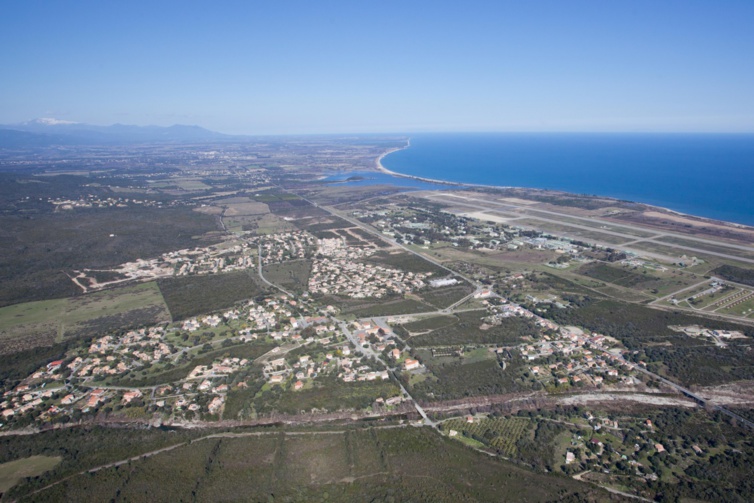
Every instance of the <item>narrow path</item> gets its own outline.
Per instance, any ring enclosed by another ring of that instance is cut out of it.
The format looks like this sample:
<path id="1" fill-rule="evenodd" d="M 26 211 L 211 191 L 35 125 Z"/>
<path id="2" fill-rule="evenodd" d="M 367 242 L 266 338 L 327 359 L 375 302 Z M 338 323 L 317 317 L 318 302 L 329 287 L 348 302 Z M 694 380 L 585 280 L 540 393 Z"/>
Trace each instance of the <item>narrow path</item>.
<path id="1" fill-rule="evenodd" d="M 294 297 L 294 295 L 281 287 L 271 282 L 264 277 L 263 272 L 262 257 L 262 253 L 261 242 L 258 246 L 258 274 L 261 280 L 266 284 L 282 292 L 291 297 Z"/>
<path id="2" fill-rule="evenodd" d="M 715 277 L 710 277 L 709 279 L 705 279 L 697 283 L 681 289 L 669 294 L 665 296 L 652 301 L 649 305 L 665 301 L 683 292 L 697 288 L 705 284 L 707 284 L 713 281 L 722 281 Z"/>
<path id="3" fill-rule="evenodd" d="M 187 446 L 193 443 L 206 440 L 228 438 L 238 438 L 255 437 L 275 435 L 280 435 L 280 431 L 260 431 L 254 432 L 235 433 L 229 432 L 212 434 L 147 452 L 121 460 L 101 465 L 72 474 L 36 490 L 23 496 L 25 499 L 44 491 L 71 479 L 88 473 L 92 474 L 105 469 L 121 466 L 130 462 L 147 459 L 156 455 L 174 450 L 178 448 Z M 325 430 L 323 431 L 302 431 L 282 432 L 287 436 L 341 435 L 350 430 Z M 372 428 L 379 429 L 393 429 L 406 427 L 406 425 L 388 425 L 386 426 L 377 426 Z"/>

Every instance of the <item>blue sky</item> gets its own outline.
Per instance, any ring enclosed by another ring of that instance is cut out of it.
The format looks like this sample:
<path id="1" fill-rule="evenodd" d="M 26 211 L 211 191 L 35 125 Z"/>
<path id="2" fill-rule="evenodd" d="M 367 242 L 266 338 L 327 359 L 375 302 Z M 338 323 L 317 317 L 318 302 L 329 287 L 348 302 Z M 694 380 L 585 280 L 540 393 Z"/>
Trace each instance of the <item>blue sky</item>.
<path id="1" fill-rule="evenodd" d="M 480 2 L 357 1 L 180 1 L 74 2 L 25 0 L 0 3 L 0 124 L 47 117 L 98 124 L 198 124 L 221 132 L 258 134 L 446 131 L 665 131 L 754 132 L 754 0 L 510 1 Z"/>

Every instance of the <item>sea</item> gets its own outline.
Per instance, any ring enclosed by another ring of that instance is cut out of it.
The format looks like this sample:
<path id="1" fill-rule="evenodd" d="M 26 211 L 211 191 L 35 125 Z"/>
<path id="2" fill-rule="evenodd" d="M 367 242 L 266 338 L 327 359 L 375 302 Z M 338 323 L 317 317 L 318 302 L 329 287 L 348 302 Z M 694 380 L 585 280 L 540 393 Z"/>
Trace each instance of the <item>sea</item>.
<path id="1" fill-rule="evenodd" d="M 382 165 L 389 170 L 406 175 L 461 183 L 550 189 L 579 194 L 605 196 L 664 207 L 679 212 L 754 226 L 754 134 L 580 134 L 446 133 L 410 135 L 410 147 L 387 155 L 382 160 Z M 400 184 L 409 185 L 404 179 Z"/>

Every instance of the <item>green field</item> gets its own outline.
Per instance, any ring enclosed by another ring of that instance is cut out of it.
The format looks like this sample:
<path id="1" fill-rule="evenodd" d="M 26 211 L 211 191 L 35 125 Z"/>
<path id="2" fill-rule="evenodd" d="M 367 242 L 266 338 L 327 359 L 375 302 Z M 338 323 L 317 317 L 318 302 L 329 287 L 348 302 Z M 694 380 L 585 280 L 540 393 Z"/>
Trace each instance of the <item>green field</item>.
<path id="1" fill-rule="evenodd" d="M 533 322 L 525 318 L 513 317 L 502 319 L 498 325 L 489 325 L 485 326 L 483 318 L 487 315 L 486 311 L 468 311 L 454 315 L 458 322 L 440 326 L 431 332 L 411 337 L 410 344 L 415 347 L 422 347 L 473 344 L 500 344 L 505 345 L 520 344 L 524 337 L 536 334 L 538 330 Z"/>
<path id="2" fill-rule="evenodd" d="M 409 298 L 400 298 L 392 300 L 384 301 L 379 301 L 351 309 L 343 309 L 344 313 L 353 315 L 357 317 L 384 316 L 410 314 L 434 311 L 434 308 L 417 300 Z"/>
<path id="3" fill-rule="evenodd" d="M 593 262 L 579 268 L 576 272 L 581 275 L 628 289 L 639 295 L 636 299 L 626 299 L 640 301 L 647 294 L 663 296 L 699 282 L 704 278 L 670 269 L 664 271 L 652 270 L 643 267 Z M 620 298 L 626 298 L 618 291 L 610 292 L 605 288 L 597 288 L 608 295 Z"/>
<path id="4" fill-rule="evenodd" d="M 86 210 L 38 215 L 31 219 L 0 215 L 0 306 L 29 301 L 68 297 L 81 293 L 81 289 L 75 286 L 66 273 L 84 268 L 104 269 L 141 258 L 151 258 L 167 252 L 217 242 L 218 228 L 215 217 L 195 211 L 188 207 L 170 208 L 129 207 L 108 209 Z"/>
<path id="5" fill-rule="evenodd" d="M 291 261 L 264 266 L 263 273 L 267 280 L 285 289 L 289 289 L 297 293 L 306 291 L 308 287 L 308 282 L 312 267 L 312 260 L 294 260 Z"/>
<path id="6" fill-rule="evenodd" d="M 40 346 L 45 346 L 68 339 L 91 336 L 114 329 L 146 325 L 169 321 L 168 311 L 157 284 L 152 282 L 91 293 L 73 298 L 30 302 L 0 308 L 0 353 L 7 353 Z"/>
<path id="7" fill-rule="evenodd" d="M 754 364 L 751 358 L 752 339 L 754 328 L 730 322 L 706 319 L 686 312 L 658 310 L 644 306 L 611 300 L 590 301 L 580 307 L 571 309 L 551 310 L 544 314 L 560 324 L 577 326 L 617 338 L 630 350 L 639 352 L 631 356 L 637 361 L 642 360 L 648 362 L 650 370 L 654 370 L 684 385 L 712 385 L 747 379 L 754 379 Z M 684 336 L 671 330 L 668 326 L 684 326 L 699 325 L 711 329 L 738 330 L 746 334 L 747 338 L 730 342 L 728 348 L 722 350 L 710 342 Z"/>
<path id="8" fill-rule="evenodd" d="M 358 410 L 365 409 L 373 404 L 376 399 L 381 397 L 386 399 L 400 394 L 400 388 L 392 381 L 379 381 L 345 382 L 335 377 L 318 377 L 313 387 L 307 387 L 299 391 L 285 390 L 280 386 L 264 387 L 253 400 L 255 410 L 259 413 L 270 413 L 275 411 L 287 414 L 297 414 L 303 411 L 307 412 L 313 409 L 332 411 L 353 409 Z"/>
<path id="9" fill-rule="evenodd" d="M 424 379 L 420 381 L 409 381 L 407 372 L 403 374 L 402 379 L 405 385 L 409 385 L 412 395 L 416 398 L 429 401 L 453 400 L 465 397 L 501 394 L 531 390 L 537 383 L 526 379 L 523 375 L 526 369 L 521 358 L 516 358 L 505 362 L 505 370 L 502 362 L 495 358 L 481 359 L 472 358 L 469 362 L 460 359 L 436 358 L 423 362 L 431 372 L 435 379 Z"/>
<path id="10" fill-rule="evenodd" d="M 163 279 L 158 282 L 160 290 L 170 311 L 173 320 L 179 320 L 214 311 L 231 307 L 237 302 L 252 298 L 264 293 L 265 289 L 259 285 L 252 272 L 232 272 L 227 273 L 208 275 L 187 276 Z"/>
<path id="11" fill-rule="evenodd" d="M 207 190 L 212 188 L 211 186 L 198 179 L 184 178 L 175 181 L 175 185 L 184 190 L 189 191 L 202 191 Z"/>
<path id="12" fill-rule="evenodd" d="M 403 324 L 403 328 L 412 333 L 415 332 L 423 332 L 447 327 L 455 324 L 459 322 L 458 318 L 454 316 L 436 316 L 432 317 L 428 317 L 417 321 Z"/>
<path id="13" fill-rule="evenodd" d="M 54 457 L 37 455 L 0 464 L 0 497 L 21 480 L 27 477 L 36 477 L 54 468 L 61 462 L 62 458 L 58 456 Z"/>
<path id="14" fill-rule="evenodd" d="M 436 288 L 430 288 L 422 291 L 420 295 L 423 301 L 439 309 L 444 309 L 463 299 L 474 292 L 474 288 L 464 282 L 462 285 Z"/>
<path id="15" fill-rule="evenodd" d="M 129 374 L 108 379 L 108 383 L 119 386 L 140 387 L 171 383 L 184 379 L 197 365 L 207 365 L 218 358 L 235 357 L 253 360 L 268 352 L 275 346 L 262 342 L 237 344 L 232 346 L 222 346 L 202 354 L 198 350 L 191 353 L 192 357 L 189 362 L 181 365 L 171 365 L 166 368 L 166 364 L 155 365 L 148 370 L 142 370 L 138 376 Z"/>
<path id="16" fill-rule="evenodd" d="M 442 423 L 442 428 L 445 433 L 454 430 L 464 435 L 486 444 L 496 449 L 507 457 L 512 457 L 516 454 L 518 441 L 529 433 L 533 423 L 528 419 L 513 416 L 509 418 L 477 419 L 472 423 L 468 423 L 465 419 L 457 418 Z"/>
<path id="17" fill-rule="evenodd" d="M 292 231 L 296 229 L 293 224 L 273 214 L 270 213 L 262 215 L 230 217 L 226 220 L 228 226 L 234 231 L 251 231 L 258 235 L 265 235 Z"/>
<path id="18" fill-rule="evenodd" d="M 252 434 L 238 438 L 208 438 L 117 468 L 108 468 L 89 474 L 76 476 L 31 497 L 27 501 L 107 501 L 114 499 L 129 501 L 319 501 L 342 502 L 365 501 L 411 501 L 456 502 L 520 500 L 522 494 L 531 502 L 564 499 L 571 501 L 607 501 L 612 497 L 601 490 L 568 478 L 556 478 L 534 473 L 474 451 L 427 429 L 400 428 L 388 430 L 371 429 L 350 431 Z"/>

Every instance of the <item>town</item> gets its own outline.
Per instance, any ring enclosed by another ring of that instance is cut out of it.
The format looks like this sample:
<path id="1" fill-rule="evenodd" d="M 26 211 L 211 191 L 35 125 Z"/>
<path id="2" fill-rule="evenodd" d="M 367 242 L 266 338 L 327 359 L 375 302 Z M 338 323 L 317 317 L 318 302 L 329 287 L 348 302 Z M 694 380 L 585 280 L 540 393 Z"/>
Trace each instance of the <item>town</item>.
<path id="1" fill-rule="evenodd" d="M 364 424 L 432 432 L 449 442 L 506 459 L 541 472 L 552 472 L 641 495 L 647 484 L 673 484 L 685 469 L 725 452 L 701 439 L 676 435 L 673 424 L 703 421 L 746 423 L 747 390 L 733 380 L 745 375 L 752 332 L 736 322 L 751 316 L 751 289 L 741 271 L 702 254 L 639 253 L 626 237 L 609 242 L 596 234 L 607 230 L 571 216 L 563 225 L 538 225 L 539 214 L 528 204 L 516 212 L 470 207 L 481 195 L 470 191 L 461 196 L 315 184 L 285 190 L 267 170 L 207 169 L 205 159 L 239 159 L 234 154 L 197 157 L 184 177 L 150 177 L 124 195 L 63 196 L 40 200 L 63 218 L 99 218 L 111 211 L 171 212 L 196 226 L 182 233 L 181 246 L 99 260 L 98 267 L 63 266 L 55 274 L 77 293 L 68 299 L 32 301 L 5 320 L 37 319 L 28 326 L 51 344 L 65 343 L 64 349 L 4 382 L 0 407 L 0 432 L 63 430 L 101 424 L 186 431 L 289 426 L 306 428 L 313 422 L 352 428 Z M 138 245 L 107 220 L 98 227 L 104 248 Z M 242 177 L 249 188 L 208 193 L 212 176 Z M 593 230 L 565 233 L 562 228 L 575 221 Z M 688 313 L 719 316 L 701 320 Z M 501 205 L 521 200 L 501 197 Z"/>

